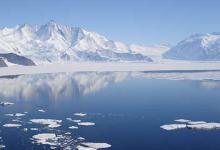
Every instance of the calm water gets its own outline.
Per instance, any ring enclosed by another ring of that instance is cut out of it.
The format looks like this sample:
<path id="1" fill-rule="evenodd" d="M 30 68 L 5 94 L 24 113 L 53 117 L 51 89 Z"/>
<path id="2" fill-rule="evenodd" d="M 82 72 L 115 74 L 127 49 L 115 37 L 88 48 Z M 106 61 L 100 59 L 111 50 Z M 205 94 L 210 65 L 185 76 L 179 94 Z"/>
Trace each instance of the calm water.
<path id="1" fill-rule="evenodd" d="M 185 129 L 170 131 L 166 131 L 160 128 L 161 125 L 173 123 L 175 119 L 183 118 L 187 119 L 209 121 L 220 122 L 220 82 L 216 80 L 175 80 L 151 78 L 146 78 L 146 73 L 133 73 L 99 73 L 92 72 L 88 73 L 62 74 L 29 75 L 7 78 L 0 78 L 0 98 L 4 100 L 12 101 L 16 104 L 10 106 L 0 107 L 0 120 L 1 128 L 0 137 L 2 137 L 0 144 L 4 144 L 8 150 L 41 149 L 50 149 L 49 145 L 39 145 L 32 143 L 31 137 L 39 133 L 51 133 L 62 134 L 66 132 L 71 132 L 70 136 L 74 141 L 74 145 L 80 145 L 80 141 L 76 141 L 77 137 L 84 137 L 86 142 L 95 142 L 111 144 L 113 150 L 157 150 L 161 149 L 166 150 L 176 149 L 180 150 L 201 149 L 220 149 L 220 145 L 219 141 L 220 135 L 220 130 L 200 131 Z M 30 123 L 29 120 L 34 118 L 46 118 L 62 120 L 61 127 L 49 129 L 42 125 Z M 72 130 L 67 127 L 78 124 L 65 119 L 69 117 L 88 122 L 94 122 L 95 126 L 80 126 L 79 129 Z M 16 128 L 6 128 L 1 126 L 7 123 L 16 123 L 11 120 L 16 119 L 20 119 L 22 127 Z M 24 117 L 13 117 L 5 116 L 4 114 L 24 113 L 28 112 Z M 85 117 L 74 116 L 73 114 L 78 112 L 87 113 Z M 39 128 L 39 131 L 31 131 L 30 128 Z M 38 109 L 43 109 L 47 113 L 39 112 Z M 24 132 L 23 128 L 28 128 L 28 132 Z M 57 149 L 63 149 L 58 147 Z"/>

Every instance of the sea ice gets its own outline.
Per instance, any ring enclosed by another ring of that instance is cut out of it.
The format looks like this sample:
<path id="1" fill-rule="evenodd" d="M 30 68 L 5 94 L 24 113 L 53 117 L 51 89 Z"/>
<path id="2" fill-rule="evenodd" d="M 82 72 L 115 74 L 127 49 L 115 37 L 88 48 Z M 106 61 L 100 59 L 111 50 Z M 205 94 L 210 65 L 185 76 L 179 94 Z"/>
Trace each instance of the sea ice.
<path id="1" fill-rule="evenodd" d="M 182 119 L 177 119 L 173 121 L 176 121 L 174 122 L 187 123 L 191 121 L 192 120 Z"/>
<path id="2" fill-rule="evenodd" d="M 184 128 L 186 128 L 186 124 L 167 124 L 169 125 L 164 125 L 160 126 L 162 129 L 170 131 L 170 130 L 174 130 Z"/>
<path id="3" fill-rule="evenodd" d="M 32 136 L 33 140 L 37 143 L 40 144 L 44 144 L 52 146 L 56 146 L 57 145 L 57 141 L 58 139 L 54 133 L 42 133 L 40 134 L 39 134 Z"/>
<path id="4" fill-rule="evenodd" d="M 26 115 L 27 114 L 17 113 L 14 115 L 17 117 L 22 117 Z"/>
<path id="5" fill-rule="evenodd" d="M 45 113 L 46 111 L 42 109 L 40 109 L 37 111 Z"/>
<path id="6" fill-rule="evenodd" d="M 67 128 L 71 129 L 78 129 L 78 127 L 76 126 L 71 126 Z"/>
<path id="7" fill-rule="evenodd" d="M 21 126 L 21 124 L 4 124 L 3 127 L 14 128 L 14 127 L 17 128 Z"/>
<path id="8" fill-rule="evenodd" d="M 83 117 L 87 115 L 86 113 L 76 113 L 73 115 Z"/>
<path id="9" fill-rule="evenodd" d="M 83 126 L 92 126 L 96 124 L 92 122 L 91 122 L 79 122 L 78 125 Z"/>
<path id="10" fill-rule="evenodd" d="M 200 124 L 204 124 L 208 122 L 202 121 L 191 121 L 189 122 L 188 123 L 188 124 L 193 125 Z"/>
<path id="11" fill-rule="evenodd" d="M 13 105 L 15 103 L 9 102 L 0 102 L 0 105 L 5 106 L 9 105 Z"/>
<path id="12" fill-rule="evenodd" d="M 13 117 L 15 115 L 13 114 L 5 114 L 5 116 L 8 116 Z"/>
<path id="13" fill-rule="evenodd" d="M 87 142 L 80 143 L 84 146 L 86 146 L 91 148 L 98 149 L 109 148 L 112 146 L 110 144 L 104 143 L 94 143 L 88 142 Z"/>
<path id="14" fill-rule="evenodd" d="M 220 129 L 220 123 L 203 123 L 201 124 L 195 124 L 187 125 L 187 128 L 201 130 L 207 130 L 216 129 Z"/>
<path id="15" fill-rule="evenodd" d="M 33 123 L 46 125 L 50 128 L 56 128 L 62 126 L 60 125 L 62 121 L 62 120 L 48 119 L 31 119 L 30 121 Z"/>

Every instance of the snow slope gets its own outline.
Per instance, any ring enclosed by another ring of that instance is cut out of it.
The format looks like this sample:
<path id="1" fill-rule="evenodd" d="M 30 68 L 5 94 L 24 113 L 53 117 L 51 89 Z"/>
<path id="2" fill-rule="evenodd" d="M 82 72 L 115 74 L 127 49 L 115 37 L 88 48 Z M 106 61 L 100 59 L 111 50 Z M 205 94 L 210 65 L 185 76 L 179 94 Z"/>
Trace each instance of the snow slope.
<path id="1" fill-rule="evenodd" d="M 191 60 L 220 60 L 220 33 L 213 33 L 209 34 L 195 34 L 185 39 L 172 48 L 163 55 L 166 58 L 172 59 Z"/>
<path id="2" fill-rule="evenodd" d="M 29 58 L 38 64 L 43 63 L 57 62 L 70 61 L 139 61 L 150 62 L 153 60 L 147 56 L 149 54 L 153 54 L 158 55 L 162 51 L 169 49 L 165 46 L 156 46 L 152 48 L 135 45 L 129 45 L 119 42 L 109 40 L 105 37 L 94 32 L 89 32 L 81 28 L 75 27 L 71 27 L 63 25 L 58 24 L 53 21 L 46 23 L 48 24 L 37 26 L 39 25 L 29 25 L 25 24 L 14 28 L 6 28 L 0 29 L 0 53 L 12 53 Z"/>

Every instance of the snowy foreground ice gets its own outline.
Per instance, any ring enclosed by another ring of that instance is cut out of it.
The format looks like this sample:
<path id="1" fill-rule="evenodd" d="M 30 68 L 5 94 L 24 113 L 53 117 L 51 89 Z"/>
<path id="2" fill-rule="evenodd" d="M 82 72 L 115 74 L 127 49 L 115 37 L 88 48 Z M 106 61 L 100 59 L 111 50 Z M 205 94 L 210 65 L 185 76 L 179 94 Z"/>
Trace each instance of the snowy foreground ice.
<path id="1" fill-rule="evenodd" d="M 129 71 L 138 71 L 136 72 L 143 71 L 197 71 L 206 70 L 204 71 L 220 70 L 220 62 L 199 62 L 179 61 L 169 61 L 171 62 L 145 63 L 94 63 L 90 62 L 90 63 L 86 62 L 82 63 L 58 64 L 52 64 L 33 66 L 18 66 L 4 67 L 0 68 L 0 76 L 18 75 L 29 74 L 51 73 L 72 72 L 89 72 L 93 71 L 102 72 L 108 71 L 109 72 L 124 71 L 122 72 Z"/>
<path id="2" fill-rule="evenodd" d="M 178 119 L 174 121 L 179 122 L 181 123 L 177 124 L 170 124 L 159 126 L 163 129 L 168 131 L 173 130 L 185 128 L 191 129 L 202 130 L 220 129 L 220 123 L 210 122 L 210 123 L 203 121 L 194 121 L 183 119 Z"/>

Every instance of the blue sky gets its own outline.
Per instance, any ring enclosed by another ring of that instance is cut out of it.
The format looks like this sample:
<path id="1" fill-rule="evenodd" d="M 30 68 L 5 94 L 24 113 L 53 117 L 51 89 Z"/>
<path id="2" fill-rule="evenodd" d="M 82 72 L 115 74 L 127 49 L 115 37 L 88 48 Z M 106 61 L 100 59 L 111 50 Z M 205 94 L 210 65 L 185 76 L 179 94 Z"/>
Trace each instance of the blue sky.
<path id="1" fill-rule="evenodd" d="M 149 45 L 166 42 L 169 43 L 174 44 L 192 33 L 202 33 L 220 31 L 220 0 L 0 0 L 0 27 L 6 27 L 4 26 L 12 27 L 18 24 L 22 24 L 26 23 L 31 24 L 45 24 L 50 20 L 54 20 L 59 23 L 74 26 L 82 27 L 90 31 L 95 31 L 109 38 L 110 39 L 122 41 L 126 43 L 133 43 L 145 45 Z"/>

